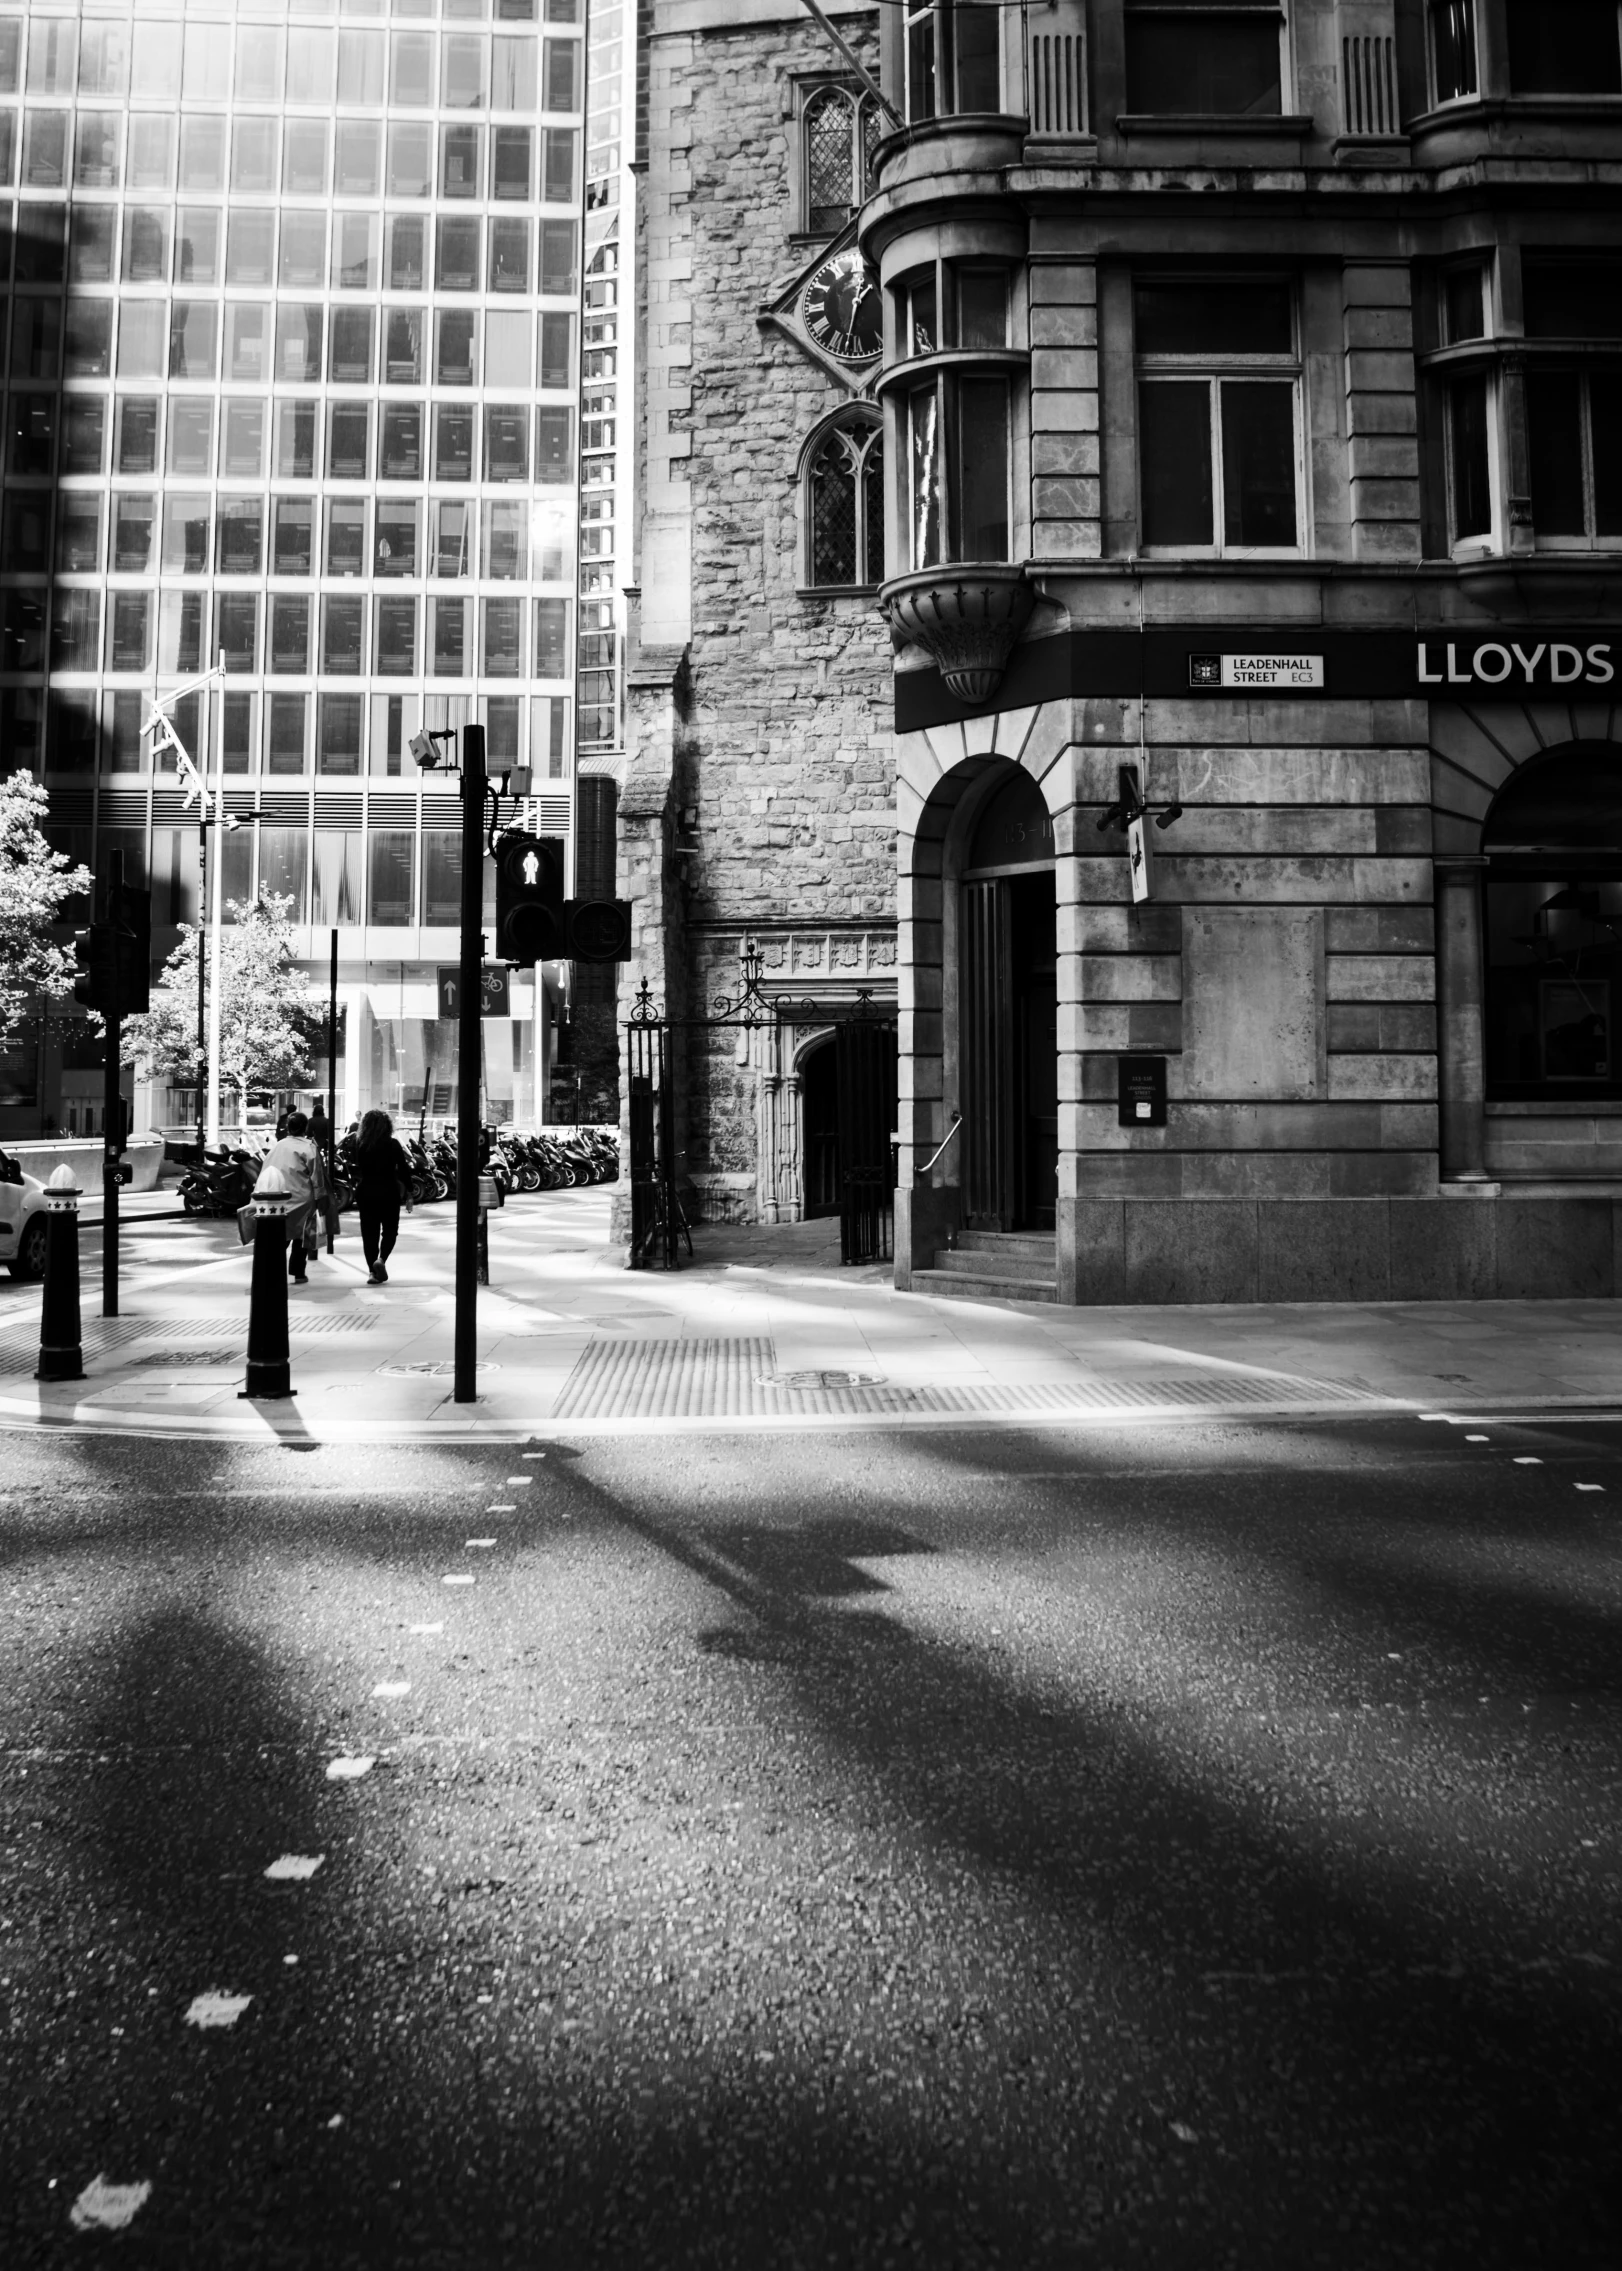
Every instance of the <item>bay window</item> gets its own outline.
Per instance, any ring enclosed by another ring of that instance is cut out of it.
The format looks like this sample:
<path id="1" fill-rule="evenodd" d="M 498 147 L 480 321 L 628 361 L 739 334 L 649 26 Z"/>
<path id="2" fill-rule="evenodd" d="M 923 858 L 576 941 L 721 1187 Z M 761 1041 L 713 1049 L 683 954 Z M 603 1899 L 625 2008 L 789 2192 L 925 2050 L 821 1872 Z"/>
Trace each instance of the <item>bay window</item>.
<path id="1" fill-rule="evenodd" d="M 908 442 L 910 551 L 912 568 L 924 568 L 950 561 L 1004 562 L 1009 558 L 1010 404 L 1008 375 L 948 367 L 909 391 L 905 408 Z"/>
<path id="2" fill-rule="evenodd" d="M 1438 105 L 1476 97 L 1478 82 L 1474 0 L 1430 0 L 1429 13 L 1431 57 L 1435 100 Z"/>
<path id="3" fill-rule="evenodd" d="M 1000 38 L 1001 12 L 994 0 L 905 0 L 905 108 L 909 122 L 916 123 L 947 115 L 1000 112 L 1001 106 Z"/>

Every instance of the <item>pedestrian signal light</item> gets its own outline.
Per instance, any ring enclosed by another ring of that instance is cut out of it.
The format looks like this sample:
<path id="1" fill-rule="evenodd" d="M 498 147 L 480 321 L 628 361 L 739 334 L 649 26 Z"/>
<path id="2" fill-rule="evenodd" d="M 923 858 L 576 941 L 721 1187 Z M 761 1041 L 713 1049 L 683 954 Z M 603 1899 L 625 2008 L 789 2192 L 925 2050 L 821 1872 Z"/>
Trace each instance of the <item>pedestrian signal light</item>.
<path id="1" fill-rule="evenodd" d="M 562 841 L 515 833 L 502 839 L 497 852 L 496 950 L 499 960 L 521 967 L 562 957 L 564 950 Z"/>
<path id="2" fill-rule="evenodd" d="M 564 953 L 569 960 L 586 965 L 613 964 L 631 960 L 631 902 L 624 900 L 568 900 L 563 903 Z"/>

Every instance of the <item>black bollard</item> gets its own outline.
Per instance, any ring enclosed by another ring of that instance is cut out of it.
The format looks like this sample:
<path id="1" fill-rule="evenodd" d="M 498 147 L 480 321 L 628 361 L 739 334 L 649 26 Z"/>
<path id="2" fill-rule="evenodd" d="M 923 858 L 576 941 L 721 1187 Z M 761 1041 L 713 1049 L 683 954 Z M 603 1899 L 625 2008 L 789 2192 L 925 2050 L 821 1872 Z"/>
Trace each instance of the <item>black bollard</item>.
<path id="1" fill-rule="evenodd" d="M 78 1214 L 79 1191 L 70 1168 L 63 1164 L 52 1173 L 45 1187 L 47 1223 L 46 1258 L 41 1325 L 40 1363 L 35 1378 L 42 1381 L 76 1381 L 84 1378 L 81 1338 Z"/>
<path id="2" fill-rule="evenodd" d="M 238 1399 L 279 1400 L 294 1395 L 290 1377 L 286 1227 L 293 1196 L 279 1169 L 268 1166 L 260 1175 L 249 1202 L 255 1216 L 246 1381 Z"/>

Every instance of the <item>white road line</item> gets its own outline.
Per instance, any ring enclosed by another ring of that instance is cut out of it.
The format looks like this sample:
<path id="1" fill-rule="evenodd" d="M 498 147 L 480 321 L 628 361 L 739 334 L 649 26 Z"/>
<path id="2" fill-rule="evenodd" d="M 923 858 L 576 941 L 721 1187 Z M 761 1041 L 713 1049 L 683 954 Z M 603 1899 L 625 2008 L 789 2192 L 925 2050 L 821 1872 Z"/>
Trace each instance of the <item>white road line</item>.
<path id="1" fill-rule="evenodd" d="M 428 1636 L 442 1634 L 445 1628 L 443 1622 L 434 1623 L 420 1623 L 412 1625 L 407 1628 L 409 1634 L 417 1636 Z"/>
<path id="2" fill-rule="evenodd" d="M 149 2180 L 126 2185 L 109 2184 L 99 2173 L 83 2190 L 75 2201 L 70 2214 L 70 2224 L 77 2231 L 116 2231 L 125 2229 L 150 2196 L 153 2188 Z"/>
<path id="3" fill-rule="evenodd" d="M 510 1475 L 504 1478 L 505 1487 L 533 1487 L 534 1478 L 524 1475 Z"/>
<path id="4" fill-rule="evenodd" d="M 1489 1436 L 1485 1434 L 1468 1434 L 1465 1438 L 1466 1442 L 1477 1443 L 1484 1443 L 1490 1440 Z"/>
<path id="5" fill-rule="evenodd" d="M 1581 1492 L 1602 1492 L 1605 1486 L 1589 1482 L 1577 1482 L 1574 1487 Z"/>
<path id="6" fill-rule="evenodd" d="M 1524 1466 L 1537 1465 L 1544 1463 L 1540 1457 L 1528 1455 L 1520 1455 L 1513 1458 L 1513 1463 Z"/>
<path id="7" fill-rule="evenodd" d="M 185 2012 L 185 2023 L 204 2029 L 231 2028 L 253 2000 L 250 1995 L 237 1996 L 222 1990 L 213 1990 L 195 1997 Z"/>
<path id="8" fill-rule="evenodd" d="M 496 1546 L 497 1540 L 491 1536 L 465 1539 L 465 1548 L 473 1550 L 491 1550 Z"/>
<path id="9" fill-rule="evenodd" d="M 268 1880 L 280 1882 L 301 1882 L 312 1879 L 323 1863 L 324 1855 L 306 1856 L 287 1854 L 279 1857 L 263 1873 Z"/>
<path id="10" fill-rule="evenodd" d="M 490 1504 L 484 1511 L 494 1514 L 503 1514 L 516 1511 L 516 1505 L 510 1502 Z"/>
<path id="11" fill-rule="evenodd" d="M 374 1699 L 400 1699 L 410 1694 L 410 1683 L 406 1681 L 384 1681 L 376 1684 L 371 1692 Z"/>
<path id="12" fill-rule="evenodd" d="M 538 1461 L 546 1459 L 547 1454 L 543 1451 L 526 1451 L 521 1454 L 526 1460 Z"/>
<path id="13" fill-rule="evenodd" d="M 359 1779 L 369 1773 L 375 1762 L 374 1757 L 369 1755 L 354 1756 L 340 1756 L 329 1761 L 326 1770 L 326 1779 L 338 1781 Z"/>
<path id="14" fill-rule="evenodd" d="M 472 1585 L 475 1581 L 473 1575 L 466 1573 L 458 1573 L 442 1576 L 442 1584 L 449 1586 L 457 1586 Z"/>

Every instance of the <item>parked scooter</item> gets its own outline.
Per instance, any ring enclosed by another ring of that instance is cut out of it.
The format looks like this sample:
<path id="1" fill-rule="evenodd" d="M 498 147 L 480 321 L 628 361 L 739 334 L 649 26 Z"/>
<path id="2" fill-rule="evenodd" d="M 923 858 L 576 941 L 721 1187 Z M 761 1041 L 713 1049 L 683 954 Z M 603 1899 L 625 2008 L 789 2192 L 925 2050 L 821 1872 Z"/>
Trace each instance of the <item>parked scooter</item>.
<path id="1" fill-rule="evenodd" d="M 202 1165 L 191 1168 L 181 1182 L 180 1195 L 186 1214 L 219 1217 L 234 1216 L 252 1194 L 262 1162 L 257 1155 L 239 1147 L 225 1147 L 217 1151 L 204 1151 Z"/>

